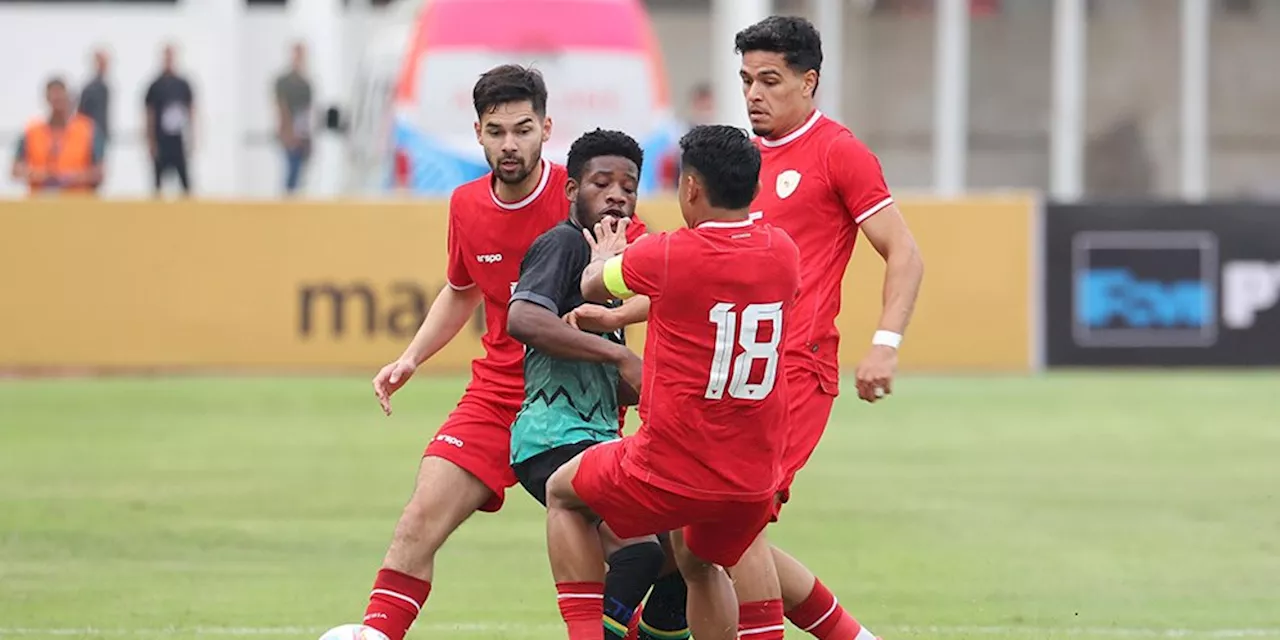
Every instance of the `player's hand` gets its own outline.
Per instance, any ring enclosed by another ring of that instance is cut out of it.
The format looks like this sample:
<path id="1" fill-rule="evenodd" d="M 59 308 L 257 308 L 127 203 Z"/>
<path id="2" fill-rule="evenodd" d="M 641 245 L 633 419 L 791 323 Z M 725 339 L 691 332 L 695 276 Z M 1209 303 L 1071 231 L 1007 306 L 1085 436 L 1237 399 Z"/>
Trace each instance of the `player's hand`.
<path id="1" fill-rule="evenodd" d="M 386 416 L 390 416 L 392 412 L 390 401 L 391 395 L 404 386 L 416 370 L 416 365 L 408 361 L 398 360 L 383 367 L 374 378 L 372 382 L 375 394 Z"/>
<path id="2" fill-rule="evenodd" d="M 564 315 L 563 319 L 569 324 L 577 329 L 594 333 L 611 333 L 623 328 L 618 315 L 613 309 L 602 305 L 590 304 L 583 304 Z"/>
<path id="3" fill-rule="evenodd" d="M 621 379 L 635 391 L 638 397 L 642 392 L 643 363 L 641 358 L 630 351 L 628 356 L 618 363 L 619 374 Z"/>
<path id="4" fill-rule="evenodd" d="M 896 349 L 882 345 L 874 345 L 868 353 L 860 363 L 856 371 L 856 383 L 858 395 L 862 400 L 873 403 L 886 397 L 892 393 L 892 384 L 896 369 L 898 358 Z"/>
<path id="5" fill-rule="evenodd" d="M 620 254 L 628 245 L 626 231 L 630 223 L 630 218 L 616 218 L 612 216 L 606 216 L 594 226 L 594 232 L 584 229 L 584 233 L 592 252 L 592 260 L 606 260 Z"/>

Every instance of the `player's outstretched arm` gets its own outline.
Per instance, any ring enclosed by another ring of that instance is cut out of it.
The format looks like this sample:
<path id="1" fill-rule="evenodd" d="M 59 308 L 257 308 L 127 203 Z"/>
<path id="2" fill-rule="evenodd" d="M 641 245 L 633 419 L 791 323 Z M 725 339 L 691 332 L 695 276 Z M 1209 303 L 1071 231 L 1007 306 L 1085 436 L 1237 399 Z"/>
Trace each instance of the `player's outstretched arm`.
<path id="1" fill-rule="evenodd" d="M 611 308 L 600 305 L 581 305 L 564 316 L 565 321 L 575 328 L 596 333 L 610 333 L 631 325 L 647 321 L 651 300 L 646 296 L 637 295 L 616 308 Z"/>
<path id="2" fill-rule="evenodd" d="M 375 393 L 385 414 L 391 415 L 390 396 L 405 384 L 419 366 L 451 341 L 468 321 L 482 300 L 482 295 L 477 286 L 461 290 L 446 285 L 430 307 L 427 315 L 412 341 L 400 357 L 380 370 L 372 381 Z"/>
<path id="3" fill-rule="evenodd" d="M 447 284 L 430 306 L 427 315 L 415 336 L 400 359 L 411 362 L 417 367 L 434 355 L 454 338 L 469 321 L 482 300 L 482 294 L 477 286 L 459 290 Z"/>
<path id="4" fill-rule="evenodd" d="M 508 333 L 518 341 L 549 356 L 567 360 L 619 364 L 636 356 L 624 346 L 595 335 L 578 330 L 563 322 L 557 314 L 542 306 L 530 301 L 517 299 L 512 301 L 508 313 Z"/>

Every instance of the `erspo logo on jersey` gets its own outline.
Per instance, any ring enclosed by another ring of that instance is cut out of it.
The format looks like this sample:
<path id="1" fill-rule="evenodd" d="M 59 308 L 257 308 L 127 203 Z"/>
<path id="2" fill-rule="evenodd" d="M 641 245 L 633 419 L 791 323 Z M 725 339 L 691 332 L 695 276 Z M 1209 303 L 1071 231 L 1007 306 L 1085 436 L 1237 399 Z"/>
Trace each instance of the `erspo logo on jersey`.
<path id="1" fill-rule="evenodd" d="M 500 253 L 494 253 L 492 254 L 480 254 L 476 256 L 478 262 L 486 264 L 494 264 L 502 262 L 504 256 Z"/>

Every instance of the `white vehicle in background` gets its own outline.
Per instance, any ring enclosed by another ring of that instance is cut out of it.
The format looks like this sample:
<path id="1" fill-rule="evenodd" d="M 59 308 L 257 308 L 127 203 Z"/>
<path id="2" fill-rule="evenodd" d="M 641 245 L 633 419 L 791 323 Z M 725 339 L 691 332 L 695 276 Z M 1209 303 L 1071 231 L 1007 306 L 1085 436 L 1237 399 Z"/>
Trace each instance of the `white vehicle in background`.
<path id="1" fill-rule="evenodd" d="M 457 186 L 489 171 L 473 133 L 472 86 L 481 73 L 504 62 L 531 65 L 543 72 L 549 89 L 548 113 L 554 120 L 553 135 L 543 152 L 551 161 L 563 162 L 572 141 L 585 131 L 600 128 L 622 130 L 638 140 L 647 154 L 641 182 L 642 193 L 661 188 L 672 179 L 662 173 L 681 133 L 672 113 L 664 69 L 646 9 L 641 0 L 427 0 L 419 5 L 411 24 L 401 24 L 375 33 L 358 66 L 348 127 L 350 192 L 406 191 L 416 195 L 444 196 Z"/>

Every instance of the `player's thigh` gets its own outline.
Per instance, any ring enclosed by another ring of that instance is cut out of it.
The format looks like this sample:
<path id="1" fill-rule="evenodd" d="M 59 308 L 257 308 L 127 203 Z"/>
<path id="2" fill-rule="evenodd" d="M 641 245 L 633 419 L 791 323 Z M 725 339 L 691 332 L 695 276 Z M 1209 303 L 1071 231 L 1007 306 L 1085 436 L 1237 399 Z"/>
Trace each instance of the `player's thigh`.
<path id="1" fill-rule="evenodd" d="M 491 499 L 492 493 L 488 487 L 472 474 L 445 458 L 429 456 L 421 460 L 414 493 L 403 513 L 397 528 L 397 539 L 419 541 L 426 546 L 437 548 L 473 513 L 478 510 Z"/>
<path id="2" fill-rule="evenodd" d="M 704 582 L 713 577 L 719 570 L 715 562 L 701 556 L 690 549 L 687 543 L 687 530 L 673 530 L 670 537 L 671 554 L 678 569 L 687 582 L 692 583 Z"/>
<path id="3" fill-rule="evenodd" d="M 570 483 L 574 497 L 602 519 L 619 540 L 639 538 L 675 529 L 681 525 L 679 506 L 672 495 L 647 485 L 625 472 L 621 464 L 631 439 L 624 439 L 595 445 L 557 472 L 548 483 L 549 503 L 553 502 L 559 485 Z"/>
<path id="4" fill-rule="evenodd" d="M 764 530 L 774 512 L 774 503 L 771 498 L 752 502 L 720 502 L 703 504 L 697 510 L 704 515 L 702 519 L 683 528 L 682 535 L 686 547 L 696 556 L 725 567 L 735 566 Z"/>
<path id="5" fill-rule="evenodd" d="M 591 442 L 580 442 L 550 449 L 512 466 L 515 477 L 528 494 L 545 507 L 547 503 L 547 483 L 553 474 L 595 443 Z"/>
<path id="6" fill-rule="evenodd" d="M 517 482 L 510 465 L 510 427 L 519 409 L 518 403 L 498 396 L 481 394 L 468 390 L 424 451 L 424 458 L 442 458 L 472 475 L 489 490 L 491 495 L 478 510 L 489 512 L 499 511 L 504 501 L 506 489 Z"/>

